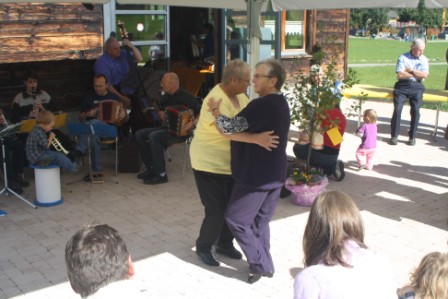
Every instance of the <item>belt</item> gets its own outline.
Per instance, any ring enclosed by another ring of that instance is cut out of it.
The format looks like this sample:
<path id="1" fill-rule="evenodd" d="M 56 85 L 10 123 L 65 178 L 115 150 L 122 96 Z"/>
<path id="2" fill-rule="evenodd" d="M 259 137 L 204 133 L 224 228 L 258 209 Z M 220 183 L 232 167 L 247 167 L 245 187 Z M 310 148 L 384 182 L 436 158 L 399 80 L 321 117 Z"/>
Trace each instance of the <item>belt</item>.
<path id="1" fill-rule="evenodd" d="M 422 83 L 422 81 L 420 80 L 403 79 L 397 80 L 400 82 L 412 82 L 410 83 L 414 82 L 418 83 Z"/>

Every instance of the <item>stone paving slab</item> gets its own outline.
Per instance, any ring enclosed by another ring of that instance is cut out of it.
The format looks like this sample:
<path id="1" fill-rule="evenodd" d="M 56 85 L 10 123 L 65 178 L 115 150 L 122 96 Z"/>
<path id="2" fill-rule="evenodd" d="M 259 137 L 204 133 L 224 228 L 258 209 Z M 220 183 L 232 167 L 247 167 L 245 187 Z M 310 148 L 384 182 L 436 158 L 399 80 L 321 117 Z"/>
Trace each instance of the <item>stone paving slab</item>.
<path id="1" fill-rule="evenodd" d="M 8 210 L 8 215 L 0 218 L 0 298 L 80 298 L 71 289 L 65 272 L 64 255 L 65 242 L 81 226 L 94 221 L 107 223 L 116 228 L 126 241 L 136 266 L 135 280 L 145 289 L 148 298 L 291 298 L 293 278 L 303 266 L 301 242 L 309 209 L 293 205 L 290 198 L 281 199 L 271 224 L 272 252 L 276 268 L 275 276 L 271 279 L 265 278 L 252 285 L 245 282 L 248 271 L 247 263 L 219 256 L 224 265 L 216 268 L 208 267 L 200 262 L 193 250 L 203 213 L 190 167 L 183 178 L 181 174 L 182 152 L 184 146 L 175 146 L 170 149 L 173 159 L 168 165 L 169 184 L 146 186 L 132 174 L 121 173 L 116 177 L 111 175 L 106 178 L 120 183 L 93 184 L 81 182 L 68 186 L 64 184 L 80 178 L 84 173 L 75 175 L 65 174 L 61 177 L 64 201 L 61 205 L 35 210 L 11 196 L 0 196 L 0 209 Z M 409 118 L 408 107 L 404 108 L 400 143 L 396 146 L 387 145 L 392 107 L 391 103 L 370 101 L 363 107 L 376 109 L 379 116 L 379 138 L 376 164 L 373 171 L 356 171 L 355 152 L 360 140 L 354 134 L 357 125 L 355 120 L 350 121 L 340 155 L 346 166 L 346 178 L 341 182 L 330 181 L 328 189 L 343 190 L 354 198 L 362 212 L 366 228 L 366 242 L 368 246 L 387 255 L 394 267 L 398 286 L 407 282 L 409 272 L 427 252 L 448 250 L 448 141 L 443 139 L 442 132 L 448 122 L 448 113 L 441 113 L 437 143 L 431 136 L 436 112 L 423 109 L 416 147 L 410 147 L 405 144 Z M 292 127 L 288 153 L 292 155 L 291 148 L 298 132 Z M 25 197 L 33 199 L 34 193 L 32 186 L 26 189 Z M 113 164 L 104 166 L 113 173 Z"/>

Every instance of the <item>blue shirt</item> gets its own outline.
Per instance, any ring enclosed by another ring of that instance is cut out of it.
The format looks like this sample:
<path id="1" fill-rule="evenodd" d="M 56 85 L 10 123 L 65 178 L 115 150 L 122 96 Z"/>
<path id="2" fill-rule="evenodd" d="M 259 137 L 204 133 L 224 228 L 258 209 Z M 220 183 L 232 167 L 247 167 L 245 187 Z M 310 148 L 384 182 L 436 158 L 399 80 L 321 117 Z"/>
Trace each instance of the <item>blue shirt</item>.
<path id="1" fill-rule="evenodd" d="M 134 55 L 125 49 L 121 49 L 120 57 L 116 58 L 111 57 L 107 52 L 104 52 L 102 56 L 97 60 L 94 66 L 94 71 L 95 75 L 101 74 L 105 76 L 109 85 L 115 86 L 119 86 L 122 82 L 127 76 L 130 70 L 128 59 L 129 59 L 128 55 Z M 121 92 L 126 95 L 133 95 L 135 88 L 126 85 L 121 87 Z"/>
<path id="2" fill-rule="evenodd" d="M 419 57 L 415 57 L 410 53 L 412 52 L 408 52 L 403 54 L 398 58 L 398 59 L 396 67 L 396 72 L 404 72 L 406 68 L 411 68 L 409 69 L 415 70 L 424 71 L 429 73 L 429 65 L 428 60 L 423 54 Z M 415 81 L 417 80 L 413 77 L 409 80 Z"/>

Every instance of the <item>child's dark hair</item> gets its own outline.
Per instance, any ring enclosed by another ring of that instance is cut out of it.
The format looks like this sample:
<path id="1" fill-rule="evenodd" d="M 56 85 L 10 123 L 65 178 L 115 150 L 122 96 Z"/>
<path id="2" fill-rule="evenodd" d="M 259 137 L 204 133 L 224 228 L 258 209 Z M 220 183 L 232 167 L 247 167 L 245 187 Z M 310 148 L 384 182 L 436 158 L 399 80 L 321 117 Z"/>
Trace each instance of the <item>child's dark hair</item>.
<path id="1" fill-rule="evenodd" d="M 33 79 L 37 80 L 39 79 L 38 76 L 37 72 L 36 72 L 32 70 L 28 70 L 23 73 L 22 78 L 23 81 L 27 81 L 29 79 Z"/>
<path id="2" fill-rule="evenodd" d="M 46 125 L 52 123 L 50 122 L 55 121 L 55 117 L 53 113 L 47 110 L 43 110 L 38 113 L 36 117 L 36 123 L 38 124 L 42 124 Z"/>
<path id="3" fill-rule="evenodd" d="M 371 109 L 368 109 L 364 111 L 364 115 L 363 115 L 365 123 L 376 123 L 377 119 L 377 114 L 375 110 Z"/>

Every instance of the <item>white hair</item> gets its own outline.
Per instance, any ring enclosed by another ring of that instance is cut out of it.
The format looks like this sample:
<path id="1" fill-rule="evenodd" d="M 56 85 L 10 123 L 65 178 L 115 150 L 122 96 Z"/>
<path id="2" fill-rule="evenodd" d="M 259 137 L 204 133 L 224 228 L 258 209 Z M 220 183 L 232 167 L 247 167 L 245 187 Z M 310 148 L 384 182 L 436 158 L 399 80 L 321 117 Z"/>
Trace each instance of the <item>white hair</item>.
<path id="1" fill-rule="evenodd" d="M 416 39 L 412 42 L 411 49 L 416 48 L 421 48 L 425 46 L 425 41 L 423 39 L 419 38 Z"/>

